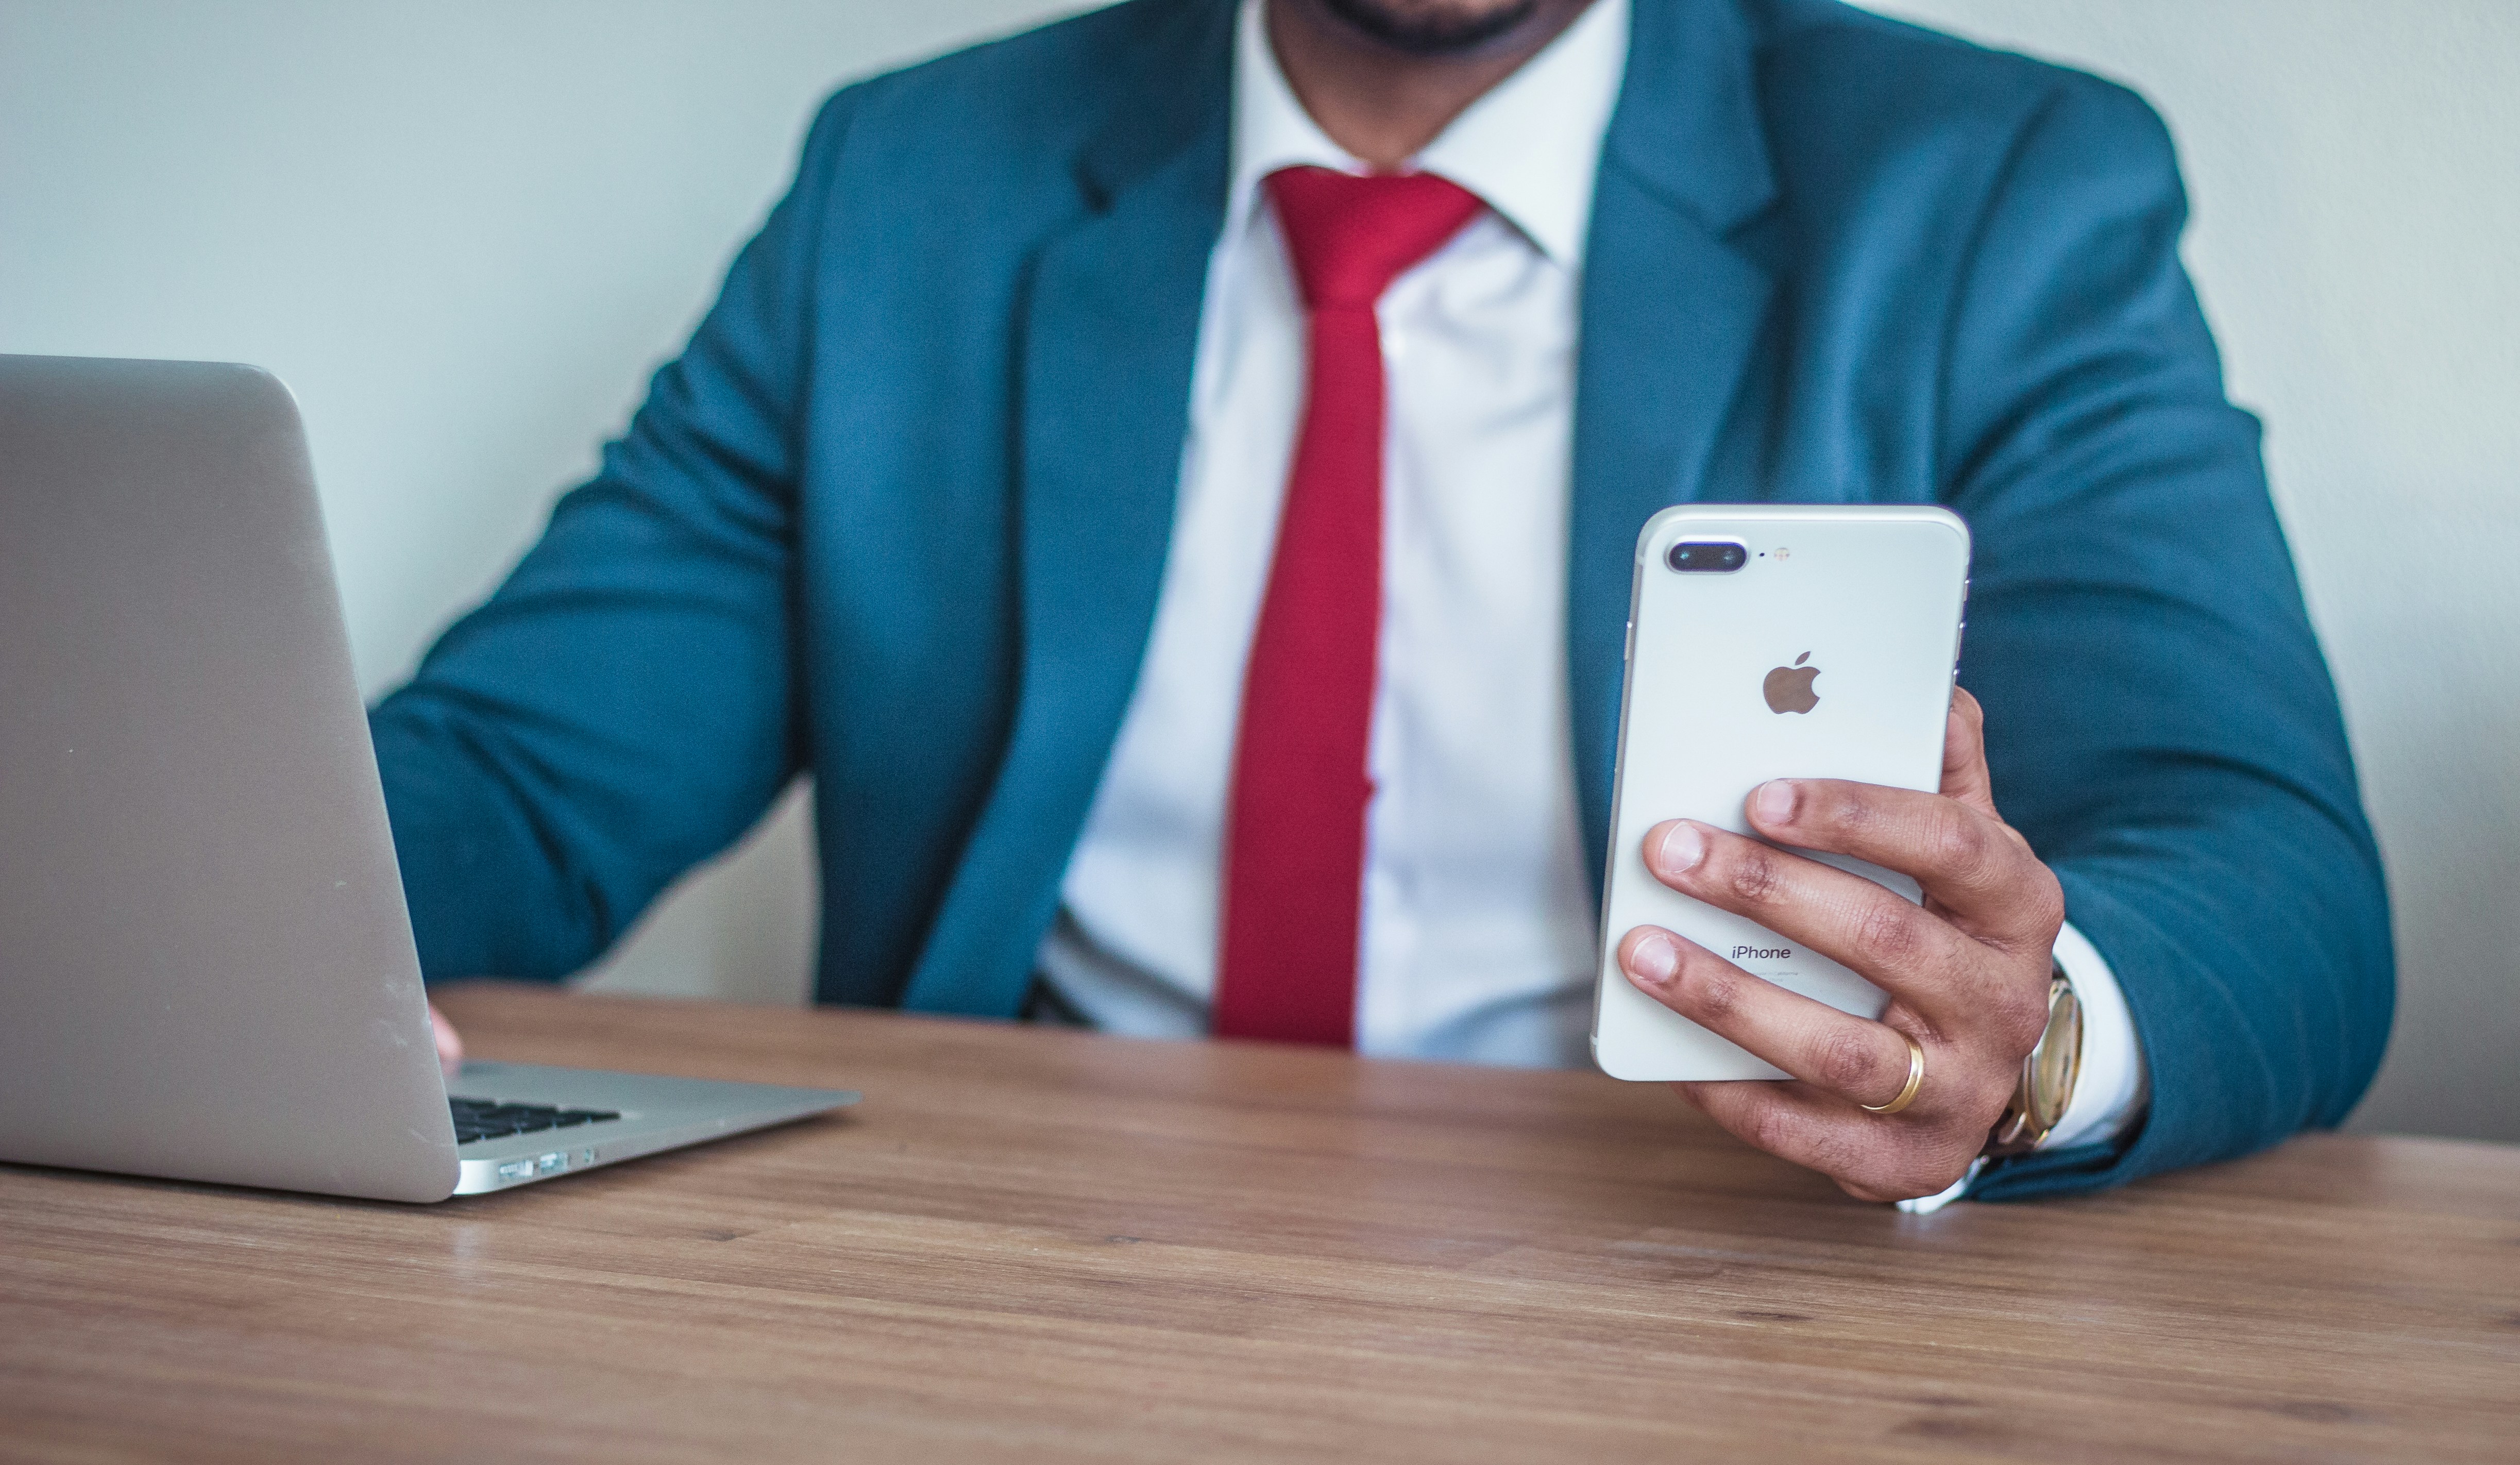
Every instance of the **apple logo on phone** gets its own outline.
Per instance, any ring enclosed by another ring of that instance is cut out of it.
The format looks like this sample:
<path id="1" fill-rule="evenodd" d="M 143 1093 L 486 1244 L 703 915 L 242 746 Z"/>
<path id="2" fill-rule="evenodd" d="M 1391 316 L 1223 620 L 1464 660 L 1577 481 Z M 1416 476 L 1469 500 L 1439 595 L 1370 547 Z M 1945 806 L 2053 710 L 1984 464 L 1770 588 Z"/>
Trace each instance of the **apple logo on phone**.
<path id="1" fill-rule="evenodd" d="M 1764 699 L 1774 713 L 1806 713 L 1812 710 L 1820 700 L 1813 688 L 1814 681 L 1821 672 L 1821 668 L 1805 665 L 1811 656 L 1808 651 L 1796 658 L 1792 665 L 1777 667 L 1768 673 L 1763 684 Z"/>

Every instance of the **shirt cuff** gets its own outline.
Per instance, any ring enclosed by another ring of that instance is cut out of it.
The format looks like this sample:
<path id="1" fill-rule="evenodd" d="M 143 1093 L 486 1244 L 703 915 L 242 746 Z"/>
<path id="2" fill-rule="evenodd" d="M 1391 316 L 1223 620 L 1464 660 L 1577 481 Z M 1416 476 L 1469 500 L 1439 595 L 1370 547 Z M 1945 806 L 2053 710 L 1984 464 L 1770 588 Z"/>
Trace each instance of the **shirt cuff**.
<path id="1" fill-rule="evenodd" d="M 2074 986 L 2082 1009 L 2083 1030 L 2080 1069 L 2073 1098 L 2042 1149 L 2115 1141 L 2141 1116 L 2148 1099 L 2148 1078 L 2130 1011 L 2109 964 L 2081 933 L 2068 923 L 2061 929 L 2053 948 L 2054 961 Z M 1926 1215 L 1965 1196 L 1986 1166 L 1981 1158 L 1946 1192 L 1897 1203 L 1901 1212 Z"/>
<path id="2" fill-rule="evenodd" d="M 2080 1072 L 2069 1107 L 2041 1148 L 2059 1149 L 2079 1144 L 2107 1143 L 2122 1137 L 2141 1115 L 2148 1099 L 2148 1077 L 2131 1013 L 2121 988 L 2104 957 L 2069 923 L 2061 929 L 2053 948 L 2056 963 L 2073 985 L 2083 1010 L 2083 1036 Z"/>

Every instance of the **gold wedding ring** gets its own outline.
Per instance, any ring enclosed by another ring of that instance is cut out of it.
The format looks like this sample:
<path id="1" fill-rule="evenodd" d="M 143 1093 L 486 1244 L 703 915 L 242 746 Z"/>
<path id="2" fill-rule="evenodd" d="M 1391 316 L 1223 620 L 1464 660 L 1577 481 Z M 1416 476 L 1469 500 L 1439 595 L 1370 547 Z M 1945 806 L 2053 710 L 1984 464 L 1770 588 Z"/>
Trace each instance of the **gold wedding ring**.
<path id="1" fill-rule="evenodd" d="M 1909 1071 L 1905 1084 L 1896 1097 L 1882 1105 L 1858 1105 L 1867 1112 L 1884 1115 L 1897 1114 L 1909 1107 L 1915 1099 L 1921 1087 L 1925 1071 L 1925 1052 L 1915 1038 L 1903 1032 L 1900 1034 L 1908 1045 L 1910 1056 Z"/>

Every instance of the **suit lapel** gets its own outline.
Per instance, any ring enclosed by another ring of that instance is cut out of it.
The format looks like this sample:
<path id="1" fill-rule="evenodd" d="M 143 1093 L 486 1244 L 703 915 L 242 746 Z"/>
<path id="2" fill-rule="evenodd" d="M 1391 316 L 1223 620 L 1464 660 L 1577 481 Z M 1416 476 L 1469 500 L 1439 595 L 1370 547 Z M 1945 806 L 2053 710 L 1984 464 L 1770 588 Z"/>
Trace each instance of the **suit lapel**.
<path id="1" fill-rule="evenodd" d="M 1042 248 L 1019 304 L 1015 531 L 1019 537 L 1020 671 L 1015 713 L 998 777 L 904 997 L 911 1009 L 1005 1016 L 1018 1010 L 1029 983 L 1033 952 L 1056 911 L 1059 881 L 1127 707 L 1157 603 L 1181 465 L 1207 261 L 1222 223 L 1226 188 L 1231 5 L 1181 6 L 1176 23 L 1140 50 L 1150 73 L 1162 78 L 1084 150 L 1076 180 L 1085 211 Z"/>
<path id="2" fill-rule="evenodd" d="M 1579 800 L 1596 893 L 1606 844 L 1625 641 L 1638 534 L 1646 519 L 1663 507 L 1706 494 L 1708 462 L 1765 324 L 1775 284 L 1768 270 L 1736 246 L 1735 232 L 1772 203 L 1774 190 L 1753 86 L 1750 39 L 1729 5 L 1636 0 L 1627 75 L 1603 149 L 1583 279 L 1575 422 L 1567 618 L 1570 693 Z"/>

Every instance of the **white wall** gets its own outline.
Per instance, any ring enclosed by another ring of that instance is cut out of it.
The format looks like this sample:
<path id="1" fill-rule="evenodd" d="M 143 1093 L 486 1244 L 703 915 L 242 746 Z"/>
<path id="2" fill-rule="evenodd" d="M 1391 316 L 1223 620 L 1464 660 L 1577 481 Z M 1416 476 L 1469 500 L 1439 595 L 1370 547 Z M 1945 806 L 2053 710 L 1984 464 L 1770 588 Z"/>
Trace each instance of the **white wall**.
<path id="1" fill-rule="evenodd" d="M 0 350 L 254 359 L 292 382 L 308 411 L 365 685 L 389 685 L 447 618 L 493 583 L 710 296 L 723 262 L 781 184 L 809 107 L 834 80 L 1075 5 L 1072 0 L 749 0 L 704 5 L 657 0 L 456 0 L 418 9 L 311 0 L 0 0 Z M 2390 1062 L 2357 1124 L 2520 1138 L 2520 287 L 2506 267 L 2520 233 L 2520 7 L 2507 0 L 1883 0 L 1886 9 L 2129 80 L 2165 111 L 2182 145 L 2198 212 L 2189 253 L 2228 355 L 2234 395 L 2266 416 L 2275 485 L 2340 681 L 2398 897 L 2404 997 Z M 729 866 L 681 890 L 597 980 L 619 986 L 797 1000 L 812 919 L 801 823 L 790 808 Z"/>

